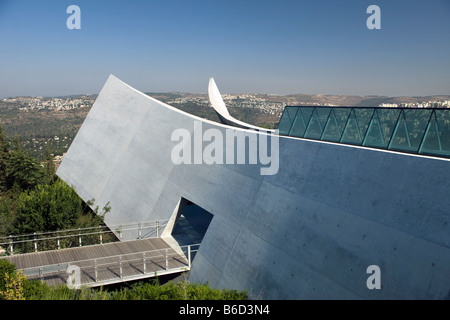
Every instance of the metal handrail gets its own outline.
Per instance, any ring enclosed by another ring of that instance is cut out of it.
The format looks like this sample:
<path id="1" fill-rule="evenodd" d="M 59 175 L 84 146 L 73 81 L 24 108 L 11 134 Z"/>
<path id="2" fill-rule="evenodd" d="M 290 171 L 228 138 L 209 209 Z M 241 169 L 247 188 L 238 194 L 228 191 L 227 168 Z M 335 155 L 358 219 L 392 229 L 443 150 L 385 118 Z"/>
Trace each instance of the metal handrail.
<path id="1" fill-rule="evenodd" d="M 80 260 L 63 263 L 45 265 L 19 269 L 26 275 L 30 276 L 39 275 L 42 281 L 44 276 L 44 275 L 68 270 L 69 266 L 76 266 L 80 264 L 84 266 L 77 266 L 81 269 L 90 268 L 94 268 L 95 272 L 95 279 L 94 283 L 98 282 L 97 273 L 97 268 L 112 265 L 120 265 L 121 269 L 123 263 L 128 263 L 134 261 L 144 261 L 144 274 L 146 274 L 145 269 L 146 260 L 165 257 L 166 261 L 166 270 L 168 270 L 168 258 L 175 256 L 179 256 L 179 252 L 173 248 L 169 247 L 170 248 L 154 249 L 149 251 L 129 253 L 103 257 Z M 187 263 L 186 270 L 189 270 L 191 266 L 192 254 L 200 249 L 193 250 L 192 247 L 199 247 L 201 244 L 193 244 L 188 245 L 180 246 L 181 252 L 185 255 L 183 248 L 187 249 L 186 257 Z M 114 259 L 114 262 L 98 263 L 98 260 Z M 161 254 L 149 256 L 145 255 L 156 252 L 160 253 L 161 251 L 165 251 L 165 254 Z M 127 257 L 136 256 L 140 256 L 139 258 L 127 259 Z M 119 278 L 122 278 L 122 268 L 118 277 Z M 168 253 L 171 248 L 175 252 Z M 116 276 L 110 279 L 117 278 Z"/>
<path id="2" fill-rule="evenodd" d="M 114 233 L 110 230 L 104 230 L 106 231 L 101 231 L 88 233 L 84 233 L 80 234 L 81 233 L 67 235 L 63 235 L 55 237 L 41 238 L 32 239 L 20 240 L 13 241 L 13 244 L 16 244 L 30 242 L 41 241 L 48 240 L 61 239 L 78 236 L 84 236 L 97 234 Z M 11 242 L 2 242 L 4 243 L 0 243 L 0 245 L 6 244 L 10 246 Z M 39 234 L 37 232 L 35 236 L 41 235 L 43 234 Z"/>
<path id="3" fill-rule="evenodd" d="M 100 225 L 102 226 L 90 227 L 84 228 L 68 229 L 52 231 L 42 232 L 37 232 L 26 234 L 12 235 L 4 236 L 0 236 L 0 239 L 8 239 L 12 238 L 25 237 L 38 235 L 42 235 L 51 234 L 68 232 L 75 231 L 79 231 L 95 229 L 104 228 L 109 228 L 105 225 Z"/>
<path id="4" fill-rule="evenodd" d="M 62 263 L 44 265 L 33 267 L 19 269 L 23 271 L 33 269 L 52 267 L 57 266 L 73 264 L 80 263 L 84 263 L 90 261 L 98 260 L 103 259 L 111 259 L 115 258 L 128 256 L 140 254 L 145 254 L 153 252 L 159 252 L 159 251 L 171 249 L 175 251 L 176 252 L 171 255 L 176 255 L 177 251 L 173 248 L 171 247 L 167 247 L 169 248 L 155 249 L 146 251 L 129 253 L 110 256 L 101 257 L 97 258 L 84 259 L 80 260 L 72 261 L 66 263 L 60 264 Z M 180 246 L 180 248 L 186 248 L 191 247 L 200 246 L 200 243 L 196 243 L 198 244 L 193 244 Z M 195 252 L 199 250 L 192 250 L 191 248 L 191 252 Z M 134 261 L 132 260 L 122 260 L 125 261 Z M 135 259 L 133 260 L 137 260 L 139 259 Z M 84 267 L 88 267 L 90 266 L 86 266 Z"/>
<path id="5" fill-rule="evenodd" d="M 58 250 L 59 248 L 59 241 L 66 238 L 79 237 L 79 246 L 82 246 L 81 237 L 84 236 L 109 234 L 119 233 L 119 238 L 121 238 L 123 232 L 127 231 L 138 230 L 137 235 L 137 239 L 142 238 L 142 230 L 151 228 L 155 228 L 156 236 L 159 236 L 159 228 L 166 226 L 169 220 L 158 220 L 154 221 L 148 221 L 136 223 L 121 224 L 109 227 L 105 225 L 94 227 L 60 230 L 49 232 L 37 232 L 29 234 L 16 235 L 12 235 L 5 237 L 0 237 L 0 241 L 5 241 L 0 243 L 0 246 L 4 246 L 8 247 L 8 251 L 10 254 L 14 254 L 13 244 L 34 243 L 35 248 L 35 252 L 37 252 L 37 242 L 41 241 L 56 240 L 58 243 Z M 42 238 L 39 237 L 45 235 L 55 235 Z M 17 239 L 21 237 L 24 238 L 31 238 L 29 239 Z M 82 232 L 85 231 L 89 231 L 94 230 L 93 232 Z M 73 233 L 71 234 L 62 234 L 64 233 Z M 100 237 L 100 243 L 103 241 Z"/>
<path id="6" fill-rule="evenodd" d="M 0 239 L 10 239 L 10 238 L 31 236 L 40 235 L 59 233 L 74 231 L 86 230 L 104 228 L 109 228 L 110 230 L 116 228 L 122 228 L 126 226 L 141 225 L 152 223 L 153 224 L 162 223 L 160 222 L 166 223 L 170 220 L 167 219 L 165 220 L 157 220 L 140 222 L 136 223 L 132 223 L 116 225 L 109 227 L 105 225 L 98 226 L 94 227 L 79 228 L 71 229 L 58 230 L 54 231 L 41 232 L 37 232 L 26 234 L 14 235 L 4 236 L 0 236 Z M 135 230 L 138 228 L 134 227 L 136 228 L 124 229 L 125 230 Z"/>

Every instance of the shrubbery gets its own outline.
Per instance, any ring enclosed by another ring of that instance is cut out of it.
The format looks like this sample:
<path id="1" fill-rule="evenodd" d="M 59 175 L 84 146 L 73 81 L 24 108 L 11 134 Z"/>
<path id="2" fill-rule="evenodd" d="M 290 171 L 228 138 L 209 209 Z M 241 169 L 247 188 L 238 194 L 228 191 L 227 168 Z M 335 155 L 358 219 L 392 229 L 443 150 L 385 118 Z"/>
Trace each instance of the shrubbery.
<path id="1" fill-rule="evenodd" d="M 64 285 L 53 287 L 48 286 L 45 282 L 28 280 L 24 276 L 17 272 L 15 266 L 5 259 L 0 259 L 0 299 L 52 300 L 248 300 L 247 291 L 238 292 L 237 290 L 216 289 L 210 288 L 208 284 L 199 285 L 185 280 L 177 282 L 169 282 L 163 285 L 159 284 L 158 280 L 147 282 L 139 282 L 128 288 L 124 287 L 119 289 L 111 290 L 102 287 L 98 288 L 83 288 L 75 290 L 71 289 Z"/>
<path id="2" fill-rule="evenodd" d="M 0 126 L 0 236 L 18 235 L 81 228 L 97 227 L 103 223 L 103 217 L 110 209 L 107 205 L 103 208 L 103 212 L 93 211 L 89 207 L 94 205 L 93 200 L 88 203 L 84 203 L 73 188 L 58 178 L 55 174 L 55 167 L 52 156 L 47 149 L 46 156 L 47 162 L 40 163 L 24 150 L 20 146 L 18 139 L 9 140 L 4 134 Z M 31 242 L 14 246 L 15 252 L 25 253 L 33 250 Z M 40 241 L 40 247 L 49 249 L 51 245 L 56 246 L 56 242 L 50 244 Z M 61 247 L 70 247 L 69 240 L 61 241 Z"/>
<path id="3" fill-rule="evenodd" d="M 23 192 L 19 197 L 17 209 L 17 216 L 14 224 L 15 230 L 17 234 L 25 234 L 35 232 L 62 230 L 68 226 L 74 226 L 80 217 L 83 210 L 82 200 L 78 196 L 75 191 L 61 180 L 57 180 L 51 184 L 39 185 L 32 190 Z"/>
<path id="4" fill-rule="evenodd" d="M 4 259 L 0 259 L 0 292 L 3 292 L 5 289 L 5 284 L 6 286 L 5 280 L 5 276 L 8 275 L 9 276 L 15 273 L 16 273 L 16 269 L 15 265 L 9 262 L 8 260 Z"/>

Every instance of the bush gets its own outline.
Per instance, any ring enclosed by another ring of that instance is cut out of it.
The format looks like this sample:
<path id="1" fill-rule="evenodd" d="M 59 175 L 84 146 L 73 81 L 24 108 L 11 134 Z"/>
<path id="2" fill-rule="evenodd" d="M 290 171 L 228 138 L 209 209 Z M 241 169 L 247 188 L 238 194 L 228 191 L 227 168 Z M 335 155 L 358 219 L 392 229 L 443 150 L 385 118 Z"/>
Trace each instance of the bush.
<path id="1" fill-rule="evenodd" d="M 7 162 L 8 175 L 7 176 L 7 184 L 11 189 L 15 184 L 23 190 L 31 189 L 43 181 L 44 172 L 40 166 L 34 158 L 18 147 L 16 149 L 10 152 Z"/>
<path id="2" fill-rule="evenodd" d="M 53 231 L 63 229 L 67 226 L 73 226 L 81 215 L 83 208 L 82 200 L 78 196 L 74 190 L 61 180 L 57 180 L 52 185 L 39 185 L 33 190 L 28 192 L 24 192 L 20 195 L 17 210 L 17 217 L 15 222 L 16 234 L 22 234 L 31 233 L 37 231 Z"/>
<path id="3" fill-rule="evenodd" d="M 5 277 L 6 275 L 10 276 L 16 273 L 16 267 L 14 264 L 10 262 L 6 259 L 0 259 L 0 291 L 5 291 L 6 289 L 5 285 L 6 287 Z"/>
<path id="4" fill-rule="evenodd" d="M 184 280 L 179 282 L 173 282 L 171 281 L 161 286 L 158 282 L 140 282 L 132 286 L 132 289 L 123 289 L 120 291 L 113 292 L 111 298 L 114 299 L 119 299 L 136 300 L 247 300 L 248 298 L 246 291 L 238 292 L 237 290 L 215 289 L 210 288 L 208 284 L 201 284 L 201 285 Z"/>
<path id="5" fill-rule="evenodd" d="M 73 290 L 62 284 L 58 286 L 50 287 L 44 282 L 36 280 L 27 280 L 25 276 L 17 272 L 15 265 L 5 259 L 0 259 L 0 298 L 35 300 L 247 300 L 248 296 L 246 291 L 238 292 L 237 290 L 217 289 L 213 289 L 209 287 L 208 283 L 202 284 L 191 283 L 186 280 L 178 282 L 171 281 L 161 286 L 157 279 L 149 282 L 139 282 L 133 285 L 129 288 L 121 288 L 110 291 L 102 287 L 98 288 L 84 288 Z"/>
<path id="6" fill-rule="evenodd" d="M 26 276 L 22 274 L 22 271 L 17 271 L 15 265 L 11 263 L 5 259 L 0 259 L 0 279 L 1 277 L 0 286 L 0 299 L 9 300 L 24 300 L 23 289 L 24 282 L 26 281 Z"/>
<path id="7" fill-rule="evenodd" d="M 22 271 L 16 271 L 15 273 L 11 274 L 6 273 L 4 278 L 5 284 L 5 290 L 0 292 L 0 297 L 6 300 L 25 300 L 23 293 L 23 285 L 26 280 L 26 276 L 22 274 Z"/>
<path id="8" fill-rule="evenodd" d="M 52 291 L 50 287 L 45 282 L 28 280 L 24 282 L 23 289 L 24 296 L 26 300 L 48 300 L 48 294 Z"/>

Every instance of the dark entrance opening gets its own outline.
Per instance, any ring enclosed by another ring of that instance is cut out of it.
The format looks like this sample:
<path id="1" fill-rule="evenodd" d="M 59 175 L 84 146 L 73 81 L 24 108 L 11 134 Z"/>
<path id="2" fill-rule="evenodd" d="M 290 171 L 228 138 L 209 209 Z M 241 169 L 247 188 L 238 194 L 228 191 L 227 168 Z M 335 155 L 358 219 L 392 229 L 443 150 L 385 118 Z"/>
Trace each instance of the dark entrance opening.
<path id="1" fill-rule="evenodd" d="M 213 217 L 211 213 L 188 200 L 183 198 L 180 204 L 178 216 L 172 231 L 173 238 L 177 241 L 180 246 L 195 244 L 200 244 L 204 236 Z"/>

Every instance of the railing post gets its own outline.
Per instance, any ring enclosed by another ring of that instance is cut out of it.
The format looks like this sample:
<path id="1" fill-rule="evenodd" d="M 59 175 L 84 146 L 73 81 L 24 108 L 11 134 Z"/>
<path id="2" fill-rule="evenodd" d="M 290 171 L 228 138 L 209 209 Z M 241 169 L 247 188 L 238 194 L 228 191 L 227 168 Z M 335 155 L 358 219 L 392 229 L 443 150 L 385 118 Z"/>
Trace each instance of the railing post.
<path id="1" fill-rule="evenodd" d="M 166 270 L 168 270 L 168 249 L 165 249 L 165 253 L 166 263 Z"/>
<path id="2" fill-rule="evenodd" d="M 142 234 L 141 223 L 139 223 L 138 226 L 138 239 L 141 240 L 142 238 Z"/>
<path id="3" fill-rule="evenodd" d="M 189 245 L 188 248 L 188 267 L 190 271 L 191 265 L 191 245 Z"/>
<path id="4" fill-rule="evenodd" d="M 33 240 L 34 246 L 34 251 L 37 252 L 37 243 L 36 232 L 34 232 L 34 242 Z"/>
<path id="5" fill-rule="evenodd" d="M 12 235 L 9 235 L 10 241 L 10 251 L 11 255 L 14 255 L 13 248 L 13 244 Z"/>
<path id="6" fill-rule="evenodd" d="M 101 226 L 99 226 L 100 233 L 99 234 L 100 244 L 102 244 L 102 235 Z"/>
<path id="7" fill-rule="evenodd" d="M 81 233 L 81 228 L 77 228 L 79 229 L 79 246 L 81 247 L 82 246 Z"/>
<path id="8" fill-rule="evenodd" d="M 156 220 L 156 237 L 159 237 L 159 220 Z"/>
<path id="9" fill-rule="evenodd" d="M 97 259 L 94 259 L 94 263 L 95 277 L 95 281 L 97 284 L 98 280 L 98 276 L 97 263 Z"/>
<path id="10" fill-rule="evenodd" d="M 119 256 L 119 260 L 120 272 L 120 279 L 124 278 L 123 277 L 123 275 L 122 271 L 123 273 L 122 264 L 122 256 Z"/>
<path id="11" fill-rule="evenodd" d="M 143 273 L 146 274 L 146 255 L 144 251 L 143 254 Z"/>
<path id="12" fill-rule="evenodd" d="M 59 251 L 60 249 L 60 240 L 58 236 L 57 241 L 57 247 Z"/>

